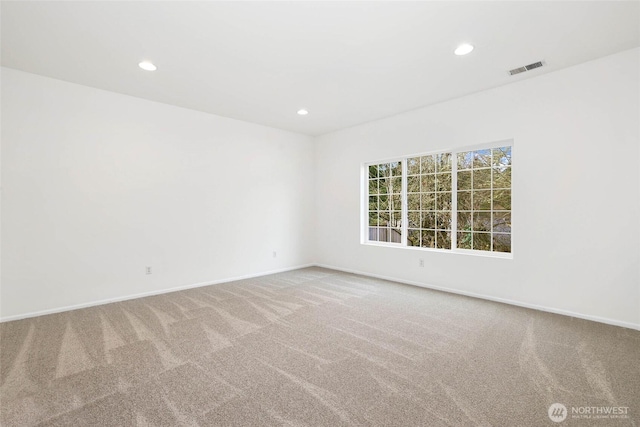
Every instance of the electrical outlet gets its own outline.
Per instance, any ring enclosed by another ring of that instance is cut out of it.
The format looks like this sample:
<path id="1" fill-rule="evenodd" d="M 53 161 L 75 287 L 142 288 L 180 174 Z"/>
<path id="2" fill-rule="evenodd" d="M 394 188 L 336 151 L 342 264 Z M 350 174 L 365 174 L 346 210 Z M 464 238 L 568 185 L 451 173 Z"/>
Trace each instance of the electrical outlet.
<path id="1" fill-rule="evenodd" d="M 148 266 L 145 269 L 146 274 L 148 275 L 152 274 L 152 267 Z"/>
<path id="2" fill-rule="evenodd" d="M 275 251 L 274 250 L 272 254 L 274 259 L 275 258 L 277 257 L 277 252 Z"/>
<path id="3" fill-rule="evenodd" d="M 420 267 L 424 267 L 424 259 L 419 259 L 419 265 Z"/>

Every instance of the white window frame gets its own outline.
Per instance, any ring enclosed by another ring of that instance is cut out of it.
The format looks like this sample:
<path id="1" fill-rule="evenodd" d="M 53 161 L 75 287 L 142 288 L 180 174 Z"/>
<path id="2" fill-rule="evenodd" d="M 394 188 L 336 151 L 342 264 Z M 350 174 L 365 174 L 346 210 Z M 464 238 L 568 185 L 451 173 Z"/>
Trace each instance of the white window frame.
<path id="1" fill-rule="evenodd" d="M 449 149 L 442 149 L 397 157 L 366 162 L 361 165 L 361 244 L 365 245 L 398 248 L 421 251 L 460 254 L 498 258 L 513 259 L 514 249 L 514 181 L 513 158 L 515 146 L 513 139 L 507 139 L 493 142 L 471 145 Z M 457 154 L 461 152 L 498 148 L 506 146 L 511 147 L 511 232 L 511 252 L 499 252 L 457 248 L 457 171 Z M 451 206 L 451 249 L 432 248 L 407 245 L 408 229 L 407 170 L 407 162 L 409 158 L 448 153 L 452 153 L 451 186 L 452 201 Z M 402 162 L 402 189 L 401 193 L 402 203 L 402 235 L 400 243 L 375 241 L 369 240 L 369 166 L 392 162 Z"/>

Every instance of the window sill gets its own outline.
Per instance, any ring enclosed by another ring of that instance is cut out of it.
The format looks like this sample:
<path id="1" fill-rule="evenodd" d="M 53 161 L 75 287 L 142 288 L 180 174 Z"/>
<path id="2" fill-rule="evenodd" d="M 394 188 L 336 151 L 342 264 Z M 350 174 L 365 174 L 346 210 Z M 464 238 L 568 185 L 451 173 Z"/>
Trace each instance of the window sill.
<path id="1" fill-rule="evenodd" d="M 367 242 L 361 242 L 362 245 L 369 246 L 382 247 L 398 249 L 403 249 L 413 251 L 438 253 L 462 255 L 482 257 L 504 259 L 513 259 L 513 253 L 494 252 L 469 250 L 465 249 L 447 249 L 427 248 L 408 246 L 404 246 L 400 243 L 386 243 L 366 241 Z"/>

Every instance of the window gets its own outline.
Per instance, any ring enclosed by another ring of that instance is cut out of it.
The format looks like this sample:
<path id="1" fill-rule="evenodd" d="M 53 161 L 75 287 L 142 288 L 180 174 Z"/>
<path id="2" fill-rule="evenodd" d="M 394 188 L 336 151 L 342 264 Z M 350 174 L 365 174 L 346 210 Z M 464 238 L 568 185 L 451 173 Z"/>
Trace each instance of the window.
<path id="1" fill-rule="evenodd" d="M 511 252 L 511 146 L 499 147 L 499 148 L 460 152 L 457 155 L 457 247 L 463 249 L 469 249 L 500 252 Z"/>
<path id="2" fill-rule="evenodd" d="M 478 251 L 497 253 L 511 253 L 511 188 L 512 146 L 503 143 L 499 145 L 406 157 L 387 162 L 367 164 L 368 174 L 367 178 L 366 241 L 379 244 L 448 250 L 459 252 Z"/>
<path id="3" fill-rule="evenodd" d="M 369 195 L 369 209 L 368 213 L 369 221 L 369 241 L 402 243 L 402 162 L 391 162 L 369 166 L 369 177 L 368 181 Z"/>
<path id="4" fill-rule="evenodd" d="M 408 234 L 407 245 L 414 246 L 447 249 L 451 249 L 452 167 L 451 153 L 442 153 L 440 154 L 408 158 L 407 179 Z"/>

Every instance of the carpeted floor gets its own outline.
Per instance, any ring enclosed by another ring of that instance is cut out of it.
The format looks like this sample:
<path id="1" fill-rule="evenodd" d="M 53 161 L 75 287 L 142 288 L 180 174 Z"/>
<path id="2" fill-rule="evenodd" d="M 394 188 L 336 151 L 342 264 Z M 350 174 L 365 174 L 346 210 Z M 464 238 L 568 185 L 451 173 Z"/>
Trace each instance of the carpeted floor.
<path id="1" fill-rule="evenodd" d="M 640 421 L 640 332 L 632 330 L 318 268 L 306 269 L 1 324 L 1 426 L 133 426 L 276 426 L 450 426 L 638 425 Z M 572 419 L 572 407 L 628 407 L 625 419 Z M 546 411 L 556 401 L 567 406 L 570 416 L 561 424 L 552 424 Z"/>

